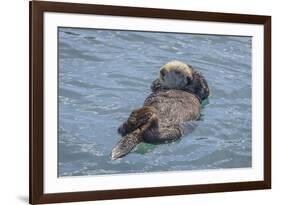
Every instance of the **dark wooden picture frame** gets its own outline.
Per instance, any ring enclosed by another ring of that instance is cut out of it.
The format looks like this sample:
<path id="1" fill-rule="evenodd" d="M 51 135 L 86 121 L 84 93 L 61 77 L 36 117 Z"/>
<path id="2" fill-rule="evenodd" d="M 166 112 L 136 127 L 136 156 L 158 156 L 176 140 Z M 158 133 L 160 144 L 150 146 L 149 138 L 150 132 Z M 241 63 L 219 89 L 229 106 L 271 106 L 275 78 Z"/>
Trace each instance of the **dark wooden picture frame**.
<path id="1" fill-rule="evenodd" d="M 171 10 L 159 9 L 110 6 L 84 4 L 49 2 L 31 1 L 30 4 L 30 97 L 30 179 L 30 204 L 65 202 L 112 199 L 174 195 L 204 193 L 234 191 L 261 189 L 271 189 L 271 16 L 246 15 L 190 11 Z M 264 180 L 258 181 L 212 184 L 194 185 L 161 187 L 141 188 L 100 191 L 61 193 L 45 194 L 43 188 L 44 187 L 43 172 L 43 128 L 43 99 L 44 95 L 43 88 L 43 83 L 44 79 L 43 72 L 43 16 L 44 12 L 55 12 L 68 13 L 91 14 L 118 16 L 158 18 L 218 22 L 256 24 L 263 25 L 264 31 L 264 134 Z"/>

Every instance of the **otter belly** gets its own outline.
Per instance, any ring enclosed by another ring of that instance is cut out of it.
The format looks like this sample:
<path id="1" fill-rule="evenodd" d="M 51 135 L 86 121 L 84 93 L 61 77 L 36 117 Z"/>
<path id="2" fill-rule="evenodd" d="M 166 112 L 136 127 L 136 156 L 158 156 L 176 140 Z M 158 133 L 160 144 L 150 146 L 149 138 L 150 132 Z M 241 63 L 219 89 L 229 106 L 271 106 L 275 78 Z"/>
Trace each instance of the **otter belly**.
<path id="1" fill-rule="evenodd" d="M 167 90 L 153 93 L 147 97 L 142 108 L 137 109 L 132 112 L 127 121 L 122 124 L 118 129 L 118 132 L 123 136 L 119 142 L 115 146 L 112 151 L 111 156 L 112 159 L 116 159 L 126 155 L 128 153 L 139 143 L 143 141 L 149 143 L 157 144 L 175 140 L 183 136 L 183 132 L 182 124 L 187 121 L 197 120 L 200 115 L 200 103 L 196 96 L 185 91 L 177 90 Z"/>
<path id="2" fill-rule="evenodd" d="M 178 124 L 186 121 L 197 120 L 200 116 L 200 103 L 197 97 L 190 93 L 184 91 L 178 90 L 169 90 L 167 91 L 161 91 L 156 93 L 152 93 L 151 95 L 147 97 L 144 103 L 144 106 L 153 106 L 157 111 L 159 122 L 159 126 L 166 126 L 170 124 Z"/>
<path id="3" fill-rule="evenodd" d="M 187 92 L 179 90 L 169 90 L 167 91 L 162 91 L 155 93 L 151 94 L 144 102 L 144 106 L 151 106 L 155 108 L 158 121 L 158 126 L 151 129 L 143 135 L 144 141 L 151 143 L 161 143 L 167 141 L 175 140 L 179 138 L 183 135 L 183 129 L 181 125 L 185 122 L 190 121 L 197 120 L 200 116 L 200 103 L 196 96 Z"/>

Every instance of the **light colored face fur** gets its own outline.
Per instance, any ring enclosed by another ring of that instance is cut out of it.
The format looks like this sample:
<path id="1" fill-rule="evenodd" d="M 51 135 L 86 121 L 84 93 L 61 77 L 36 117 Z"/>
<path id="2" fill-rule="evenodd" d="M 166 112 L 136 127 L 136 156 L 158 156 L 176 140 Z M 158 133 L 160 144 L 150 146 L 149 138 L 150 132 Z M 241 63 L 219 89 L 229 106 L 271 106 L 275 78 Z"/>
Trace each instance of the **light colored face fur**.
<path id="1" fill-rule="evenodd" d="M 185 87 L 193 78 L 193 70 L 191 67 L 184 63 L 179 61 L 171 61 L 167 63 L 160 68 L 160 76 L 159 78 L 163 86 L 172 89 L 181 89 Z"/>

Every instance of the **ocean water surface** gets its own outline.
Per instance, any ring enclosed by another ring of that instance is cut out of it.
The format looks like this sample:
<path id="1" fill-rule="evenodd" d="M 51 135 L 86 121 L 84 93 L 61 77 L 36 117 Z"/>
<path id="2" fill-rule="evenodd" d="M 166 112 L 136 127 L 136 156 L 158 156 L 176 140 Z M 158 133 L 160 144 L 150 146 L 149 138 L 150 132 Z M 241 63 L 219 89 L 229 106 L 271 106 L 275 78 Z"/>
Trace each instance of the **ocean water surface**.
<path id="1" fill-rule="evenodd" d="M 252 156 L 251 123 L 251 52 L 252 38 L 248 37 L 208 35 L 129 31 L 99 30 L 92 29 L 64 28 L 60 27 L 58 31 L 59 86 L 58 91 L 59 119 L 58 142 L 58 176 L 73 176 L 154 172 L 236 168 L 251 167 Z M 211 90 L 211 98 L 203 103 L 202 115 L 199 121 L 193 122 L 197 125 L 193 132 L 172 143 L 155 145 L 141 143 L 129 154 L 123 158 L 115 161 L 110 160 L 110 151 L 121 137 L 117 132 L 118 126 L 126 120 L 132 110 L 142 106 L 143 102 L 150 92 L 151 82 L 157 78 L 161 66 L 171 60 L 180 60 L 193 66 L 203 73 Z"/>

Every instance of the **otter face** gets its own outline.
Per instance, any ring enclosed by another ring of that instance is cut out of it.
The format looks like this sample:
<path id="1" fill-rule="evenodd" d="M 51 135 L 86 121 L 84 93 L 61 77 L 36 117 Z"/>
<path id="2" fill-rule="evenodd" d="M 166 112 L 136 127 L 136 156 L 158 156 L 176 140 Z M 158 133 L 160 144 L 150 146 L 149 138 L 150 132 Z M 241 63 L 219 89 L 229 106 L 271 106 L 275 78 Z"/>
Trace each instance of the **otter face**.
<path id="1" fill-rule="evenodd" d="M 192 72 L 193 74 L 193 69 L 189 66 L 186 64 L 179 61 L 171 61 L 162 66 L 160 70 L 160 76 L 159 78 L 163 86 L 169 89 L 183 89 L 186 85 L 190 84 L 193 78 Z"/>
<path id="2" fill-rule="evenodd" d="M 160 71 L 160 75 L 159 79 L 162 86 L 168 89 L 175 89 L 184 90 L 195 94 L 200 100 L 201 101 L 205 99 L 209 96 L 210 93 L 208 85 L 203 75 L 199 72 L 190 66 L 186 64 L 179 61 L 171 61 L 161 67 Z"/>

